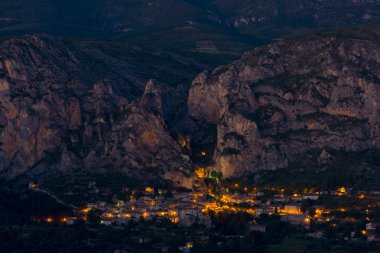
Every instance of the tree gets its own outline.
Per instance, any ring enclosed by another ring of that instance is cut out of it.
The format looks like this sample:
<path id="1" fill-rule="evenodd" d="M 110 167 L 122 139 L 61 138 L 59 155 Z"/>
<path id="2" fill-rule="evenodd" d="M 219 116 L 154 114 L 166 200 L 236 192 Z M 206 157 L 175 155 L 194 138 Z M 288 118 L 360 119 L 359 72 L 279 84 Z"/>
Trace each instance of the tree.
<path id="1" fill-rule="evenodd" d="M 101 210 L 97 209 L 91 209 L 87 214 L 86 216 L 87 220 L 90 224 L 99 224 L 101 220 L 102 212 Z"/>
<path id="2" fill-rule="evenodd" d="M 375 231 L 377 235 L 380 235 L 380 226 L 378 225 L 377 224 Z"/>
<path id="3" fill-rule="evenodd" d="M 211 171 L 209 175 L 209 178 L 211 178 L 217 181 L 218 183 L 219 181 L 222 177 L 222 173 L 214 171 Z"/>
<path id="4" fill-rule="evenodd" d="M 314 217 L 314 216 L 316 213 L 316 209 L 314 208 L 310 208 L 308 211 L 309 216 Z"/>
<path id="5" fill-rule="evenodd" d="M 307 199 L 305 201 L 304 199 L 301 203 L 301 211 L 304 212 L 310 208 L 311 206 L 312 208 L 313 202 L 314 201 Z"/>

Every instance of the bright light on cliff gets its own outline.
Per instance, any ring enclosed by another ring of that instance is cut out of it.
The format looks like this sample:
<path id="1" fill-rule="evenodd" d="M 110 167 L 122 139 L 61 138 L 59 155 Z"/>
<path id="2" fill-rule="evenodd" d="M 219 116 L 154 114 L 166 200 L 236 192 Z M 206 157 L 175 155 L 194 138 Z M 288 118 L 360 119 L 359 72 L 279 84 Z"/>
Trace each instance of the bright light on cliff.
<path id="1" fill-rule="evenodd" d="M 208 175 L 206 168 L 199 168 L 195 170 L 195 174 L 198 175 L 196 176 L 202 179 L 207 177 Z"/>
<path id="2" fill-rule="evenodd" d="M 151 193 L 155 190 L 151 187 L 146 187 L 145 190 L 146 192 Z"/>

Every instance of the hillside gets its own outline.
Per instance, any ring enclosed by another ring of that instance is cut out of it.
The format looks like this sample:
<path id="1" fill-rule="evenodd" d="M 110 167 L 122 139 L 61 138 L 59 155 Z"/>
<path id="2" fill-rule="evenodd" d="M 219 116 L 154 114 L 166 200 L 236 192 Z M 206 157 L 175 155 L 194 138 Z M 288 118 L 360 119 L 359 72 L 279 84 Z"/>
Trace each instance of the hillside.
<path id="1" fill-rule="evenodd" d="M 150 173 L 150 177 L 161 176 L 175 178 L 182 174 L 188 175 L 199 164 L 222 173 L 224 177 L 240 177 L 259 172 L 297 166 L 300 157 L 311 156 L 313 162 L 299 166 L 314 166 L 320 170 L 328 170 L 330 165 L 338 166 L 334 154 L 341 152 L 355 153 L 379 149 L 379 64 L 380 58 L 379 27 L 371 27 L 320 34 L 302 38 L 283 41 L 258 48 L 232 63 L 198 75 L 191 85 L 172 85 L 163 82 L 147 81 L 149 72 L 131 58 L 111 57 L 109 51 L 104 55 L 95 53 L 86 46 L 47 37 L 27 36 L 3 42 L 0 46 L 1 61 L 0 142 L 0 174 L 10 177 L 26 174 L 35 177 L 48 171 L 70 172 L 85 169 L 101 172 L 107 171 L 118 172 L 137 178 Z M 181 136 L 188 136 L 188 144 L 181 148 Z M 201 159 L 198 154 L 202 149 L 207 151 L 207 156 Z"/>
<path id="2" fill-rule="evenodd" d="M 348 0 L 341 1 L 279 0 L 266 1 L 258 0 L 251 1 L 247 0 L 232 1 L 216 0 L 205 1 L 193 0 L 98 0 L 94 1 L 86 0 L 75 1 L 51 0 L 39 0 L 33 1 L 16 0 L 0 2 L 0 38 L 8 38 L 15 35 L 42 33 L 63 37 L 78 38 L 82 40 L 95 39 L 115 41 L 134 46 L 138 46 L 146 50 L 152 48 L 166 50 L 170 52 L 197 59 L 214 67 L 236 59 L 244 52 L 252 50 L 257 46 L 282 38 L 298 36 L 328 29 L 357 25 L 376 24 L 380 22 L 380 4 L 376 1 L 364 0 L 360 1 Z"/>

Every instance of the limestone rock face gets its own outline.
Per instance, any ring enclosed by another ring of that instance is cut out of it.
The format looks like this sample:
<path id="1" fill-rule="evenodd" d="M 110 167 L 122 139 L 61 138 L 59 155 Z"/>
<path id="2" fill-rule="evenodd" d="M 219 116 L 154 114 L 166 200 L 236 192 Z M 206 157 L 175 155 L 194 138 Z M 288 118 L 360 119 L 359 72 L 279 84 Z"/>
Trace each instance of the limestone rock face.
<path id="1" fill-rule="evenodd" d="M 143 97 L 132 102 L 127 99 L 128 95 L 118 93 L 119 73 L 114 73 L 99 62 L 59 41 L 47 37 L 27 36 L 5 42 L 0 45 L 0 174 L 10 177 L 35 171 L 54 169 L 69 171 L 76 168 L 103 169 L 113 169 L 126 172 L 137 169 L 148 168 L 160 170 L 170 168 L 188 168 L 188 161 L 183 161 L 179 147 L 166 130 L 166 125 L 163 117 L 161 97 L 154 81 L 147 83 Z"/>
<path id="2" fill-rule="evenodd" d="M 271 170 L 285 167 L 299 155 L 311 150 L 329 148 L 356 151 L 379 147 L 380 129 L 380 52 L 379 33 L 374 32 L 369 38 L 351 38 L 352 35 L 312 37 L 308 39 L 281 42 L 262 47 L 244 55 L 241 59 L 229 65 L 218 68 L 210 75 L 203 73 L 196 78 L 191 87 L 188 101 L 189 115 L 197 120 L 217 124 L 217 147 L 214 154 L 214 169 L 221 171 L 225 177 L 235 177 L 262 170 Z"/>
<path id="3" fill-rule="evenodd" d="M 169 135 L 163 116 L 161 97 L 160 92 L 153 81 L 149 81 L 146 87 L 144 95 L 140 100 L 128 105 L 121 119 L 112 126 L 109 132 L 109 136 L 98 144 L 98 149 L 102 155 L 103 162 L 108 162 L 108 166 L 141 169 L 160 168 L 164 170 L 189 170 L 191 164 L 181 156 L 181 149 L 177 142 Z M 106 159 L 111 156 L 112 160 Z"/>
<path id="4" fill-rule="evenodd" d="M 222 172 L 225 177 L 237 177 L 264 170 L 273 170 L 286 167 L 298 158 L 311 151 L 319 155 L 318 164 L 325 165 L 335 159 L 331 150 L 359 151 L 380 148 L 380 33 L 377 28 L 370 32 L 327 34 L 294 40 L 284 41 L 258 48 L 232 63 L 198 75 L 189 88 L 184 84 L 174 88 L 151 80 L 144 86 L 141 80 L 130 81 L 131 71 L 124 73 L 122 68 L 115 71 L 100 60 L 61 41 L 47 37 L 27 36 L 0 43 L 0 175 L 11 177 L 27 173 L 34 175 L 49 170 L 59 170 L 69 172 L 73 169 L 85 169 L 107 171 L 117 170 L 134 176 L 146 170 L 181 185 L 181 175 L 186 175 L 182 185 L 189 188 L 193 179 L 191 173 L 199 151 L 206 151 L 208 160 L 199 160 L 213 169 Z M 185 151 L 174 139 L 177 133 L 189 140 Z"/>
<path id="5" fill-rule="evenodd" d="M 210 123 L 218 124 L 227 111 L 233 111 L 241 114 L 248 115 L 257 109 L 257 103 L 248 85 L 242 84 L 235 83 L 237 76 L 237 70 L 232 66 L 214 79 L 210 79 L 208 73 L 204 72 L 201 74 L 193 81 L 189 94 L 188 104 L 190 116 L 198 120 L 201 120 Z"/>

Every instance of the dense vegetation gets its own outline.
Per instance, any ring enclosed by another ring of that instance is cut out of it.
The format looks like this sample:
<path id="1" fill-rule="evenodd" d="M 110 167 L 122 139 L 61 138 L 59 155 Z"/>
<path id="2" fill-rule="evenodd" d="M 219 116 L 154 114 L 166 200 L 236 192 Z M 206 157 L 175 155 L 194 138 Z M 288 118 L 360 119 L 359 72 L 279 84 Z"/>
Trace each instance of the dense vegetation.
<path id="1" fill-rule="evenodd" d="M 261 176 L 259 184 L 278 187 L 284 187 L 288 189 L 301 190 L 308 188 L 312 188 L 320 190 L 335 189 L 340 186 L 344 186 L 352 188 L 355 190 L 380 190 L 380 154 L 379 150 L 369 150 L 361 152 L 349 152 L 334 150 L 329 150 L 334 158 L 328 164 L 318 164 L 318 157 L 321 151 L 315 150 L 301 156 L 290 164 L 288 168 L 275 171 L 264 172 Z M 254 176 L 247 180 L 253 183 Z"/>

